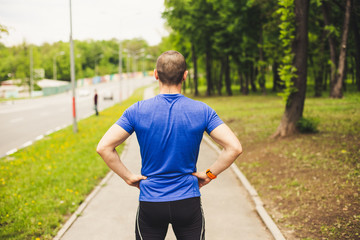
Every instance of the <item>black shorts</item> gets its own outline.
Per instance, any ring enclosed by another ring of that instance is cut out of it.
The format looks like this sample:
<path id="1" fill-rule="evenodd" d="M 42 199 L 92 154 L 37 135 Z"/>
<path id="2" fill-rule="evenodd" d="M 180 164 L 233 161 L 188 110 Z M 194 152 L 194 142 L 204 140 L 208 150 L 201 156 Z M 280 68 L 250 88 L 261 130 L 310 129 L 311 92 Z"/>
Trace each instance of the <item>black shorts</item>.
<path id="1" fill-rule="evenodd" d="M 135 231 L 137 240 L 158 240 L 165 239 L 169 223 L 171 223 L 175 234 L 178 240 L 201 240 L 205 239 L 205 223 L 200 197 L 199 197 L 167 202 L 146 202 L 140 201 L 136 219 L 136 224 Z"/>

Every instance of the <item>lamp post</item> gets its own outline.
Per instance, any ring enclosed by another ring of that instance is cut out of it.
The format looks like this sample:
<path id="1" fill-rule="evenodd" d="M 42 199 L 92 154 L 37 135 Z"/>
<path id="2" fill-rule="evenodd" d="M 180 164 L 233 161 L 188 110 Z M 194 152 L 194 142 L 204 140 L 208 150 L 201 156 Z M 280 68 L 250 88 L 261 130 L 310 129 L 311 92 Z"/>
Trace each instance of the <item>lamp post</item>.
<path id="1" fill-rule="evenodd" d="M 127 49 L 122 50 L 126 53 L 126 77 L 127 75 L 126 80 L 126 86 L 125 93 L 126 97 L 128 97 L 130 89 L 129 88 L 129 74 L 130 66 L 129 51 L 128 49 Z"/>
<path id="2" fill-rule="evenodd" d="M 56 57 L 62 55 L 66 54 L 64 53 L 66 52 L 62 51 L 54 55 L 53 60 L 53 79 L 56 80 L 57 80 L 57 76 L 56 61 Z"/>
<path id="3" fill-rule="evenodd" d="M 32 99 L 33 95 L 33 48 L 34 47 L 30 46 L 30 55 L 29 53 L 30 57 L 30 96 Z"/>
<path id="4" fill-rule="evenodd" d="M 74 48 L 72 36 L 72 17 L 71 4 L 71 0 L 69 0 L 70 6 L 70 65 L 71 75 L 72 93 L 72 100 L 73 118 L 73 132 L 77 134 L 78 130 L 76 118 L 76 114 L 75 95 L 75 67 Z"/>
<path id="5" fill-rule="evenodd" d="M 120 39 L 119 46 L 119 83 L 120 87 L 119 102 L 123 101 L 122 100 L 122 87 L 123 89 L 122 84 L 122 43 Z"/>
<path id="6" fill-rule="evenodd" d="M 137 60 L 142 58 L 144 54 L 145 50 L 146 49 L 142 48 L 136 51 L 133 51 L 133 54 L 134 58 L 133 56 L 134 64 L 134 71 L 137 72 L 138 68 L 137 64 L 138 66 L 138 64 Z"/>

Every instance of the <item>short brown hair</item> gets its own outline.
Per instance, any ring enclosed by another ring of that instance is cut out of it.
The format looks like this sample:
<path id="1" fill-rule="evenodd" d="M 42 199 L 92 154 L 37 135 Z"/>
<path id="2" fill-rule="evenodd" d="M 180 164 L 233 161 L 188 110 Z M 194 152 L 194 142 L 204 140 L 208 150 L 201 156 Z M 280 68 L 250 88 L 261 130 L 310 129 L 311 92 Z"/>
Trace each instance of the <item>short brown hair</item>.
<path id="1" fill-rule="evenodd" d="M 157 60 L 156 67 L 158 73 L 159 79 L 162 83 L 169 85 L 176 85 L 180 84 L 183 78 L 184 73 L 186 70 L 186 62 L 184 56 L 180 53 L 176 51 L 172 50 L 163 53 L 159 56 Z"/>

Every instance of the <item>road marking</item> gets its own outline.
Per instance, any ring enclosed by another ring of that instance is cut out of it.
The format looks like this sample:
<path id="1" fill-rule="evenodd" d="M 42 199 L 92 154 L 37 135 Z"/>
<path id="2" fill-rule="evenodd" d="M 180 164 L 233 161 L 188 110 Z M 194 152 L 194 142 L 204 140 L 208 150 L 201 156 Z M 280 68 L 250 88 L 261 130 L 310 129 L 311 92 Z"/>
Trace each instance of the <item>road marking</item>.
<path id="1" fill-rule="evenodd" d="M 10 123 L 14 123 L 19 122 L 25 119 L 21 117 L 19 118 L 17 118 L 10 120 Z"/>
<path id="2" fill-rule="evenodd" d="M 54 131 L 55 130 L 50 129 L 52 130 L 49 130 L 44 134 L 48 135 L 52 134 Z"/>
<path id="3" fill-rule="evenodd" d="M 33 142 L 32 141 L 28 141 L 22 145 L 22 148 L 25 148 L 31 145 L 32 145 Z"/>
<path id="4" fill-rule="evenodd" d="M 6 155 L 10 155 L 18 151 L 19 150 L 15 148 L 11 150 L 7 152 L 6 151 Z"/>
<path id="5" fill-rule="evenodd" d="M 34 139 L 37 141 L 40 140 L 44 138 L 44 135 L 40 135 Z"/>

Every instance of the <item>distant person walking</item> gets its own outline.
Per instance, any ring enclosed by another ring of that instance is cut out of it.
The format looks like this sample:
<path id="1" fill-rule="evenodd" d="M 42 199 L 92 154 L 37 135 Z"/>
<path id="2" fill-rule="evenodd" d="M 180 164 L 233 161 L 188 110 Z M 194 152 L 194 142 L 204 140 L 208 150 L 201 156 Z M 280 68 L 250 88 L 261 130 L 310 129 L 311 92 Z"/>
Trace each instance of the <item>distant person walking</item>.
<path id="1" fill-rule="evenodd" d="M 97 91 L 95 88 L 94 101 L 94 109 L 97 117 L 99 115 L 98 110 L 98 96 Z"/>
<path id="2" fill-rule="evenodd" d="M 159 82 L 160 94 L 150 99 L 138 102 L 129 107 L 112 127 L 107 131 L 98 144 L 97 151 L 109 167 L 129 185 L 140 189 L 139 204 L 136 218 L 135 231 L 136 239 L 165 239 L 169 223 L 171 223 L 177 239 L 205 239 L 205 222 L 202 209 L 199 189 L 212 181 L 216 176 L 229 167 L 242 152 L 241 144 L 233 132 L 226 126 L 213 109 L 204 103 L 190 99 L 181 94 L 181 87 L 187 76 L 185 59 L 178 51 L 166 51 L 158 57 L 154 73 L 156 78 Z M 134 131 L 136 132 L 142 159 L 141 175 L 130 172 L 122 162 L 115 148 L 126 140 Z M 214 141 L 222 146 L 223 150 L 216 161 L 205 171 L 197 172 L 196 165 L 201 141 L 205 130 Z"/>

